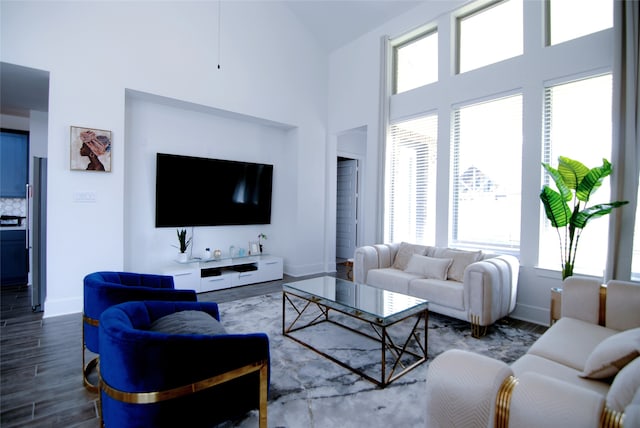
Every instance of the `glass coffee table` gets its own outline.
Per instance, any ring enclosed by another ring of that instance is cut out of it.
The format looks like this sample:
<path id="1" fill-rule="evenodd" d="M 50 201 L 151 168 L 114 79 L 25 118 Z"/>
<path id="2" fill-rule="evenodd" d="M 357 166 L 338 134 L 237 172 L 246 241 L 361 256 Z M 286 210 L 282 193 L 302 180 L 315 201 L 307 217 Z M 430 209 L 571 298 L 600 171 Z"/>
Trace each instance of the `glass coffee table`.
<path id="1" fill-rule="evenodd" d="M 319 354 L 346 368 L 383 388 L 427 360 L 427 343 L 428 301 L 410 296 L 344 280 L 329 276 L 325 276 L 283 284 L 283 335 L 313 350 Z M 312 343 L 318 335 L 325 344 L 341 341 L 345 344 L 335 344 L 334 348 L 359 348 L 345 350 L 347 356 L 357 353 L 364 354 L 354 337 L 346 338 L 343 333 L 319 330 L 315 333 L 309 329 L 327 322 L 353 336 L 354 333 L 370 342 L 375 341 L 376 354 L 380 356 L 380 364 L 375 363 L 377 375 L 369 373 L 372 365 L 370 361 L 364 364 L 365 368 L 358 368 L 348 359 L 329 352 Z M 294 319 L 287 321 L 287 311 Z M 306 331 L 306 337 L 295 332 Z"/>

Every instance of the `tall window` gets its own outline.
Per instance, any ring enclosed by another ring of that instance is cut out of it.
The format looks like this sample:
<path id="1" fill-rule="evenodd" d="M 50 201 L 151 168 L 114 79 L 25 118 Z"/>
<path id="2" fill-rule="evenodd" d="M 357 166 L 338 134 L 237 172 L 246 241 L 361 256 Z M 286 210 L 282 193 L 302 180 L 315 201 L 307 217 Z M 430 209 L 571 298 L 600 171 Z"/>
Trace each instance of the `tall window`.
<path id="1" fill-rule="evenodd" d="M 394 75 L 394 93 L 401 93 L 434 82 L 438 80 L 438 35 L 437 31 L 432 31 L 413 39 L 394 48 L 394 62 L 395 66 Z"/>
<path id="2" fill-rule="evenodd" d="M 437 132 L 437 115 L 430 115 L 397 123 L 391 125 L 386 157 L 387 163 L 385 209 L 385 242 L 399 242 L 403 241 L 433 245 L 435 241 L 435 211 Z"/>
<path id="3" fill-rule="evenodd" d="M 520 236 L 521 176 L 522 154 L 522 95 L 515 95 L 461 108 L 454 110 L 452 158 L 452 207 L 451 242 L 459 246 L 467 245 L 472 246 L 480 245 L 484 248 L 491 247 L 504 249 L 519 248 Z"/>
<path id="4" fill-rule="evenodd" d="M 495 4 L 490 7 L 486 7 L 469 15 L 464 15 L 458 19 L 459 35 L 459 72 L 462 73 L 523 54 L 523 0 L 507 0 Z"/>
<path id="5" fill-rule="evenodd" d="M 603 157 L 611 161 L 612 127 L 611 119 L 612 97 L 612 78 L 610 74 L 598 76 L 547 87 L 545 91 L 544 122 L 544 147 L 543 160 L 556 168 L 558 156 L 563 156 L 578 160 L 590 168 L 601 166 Z M 602 276 L 605 270 L 609 216 L 592 220 L 584 230 L 580 238 L 574 269 L 576 273 Z M 541 208 L 541 215 L 544 220 L 540 236 L 539 266 L 554 269 L 560 269 L 560 253 L 557 229 L 552 227 Z M 600 188 L 590 197 L 589 206 L 610 201 L 610 177 L 607 177 Z M 549 182 L 549 178 L 545 174 L 543 178 Z M 551 187 L 556 188 L 552 182 Z"/>
<path id="6" fill-rule="evenodd" d="M 613 0 L 549 0 L 547 12 L 549 41 L 549 44 L 557 44 L 596 32 L 613 26 Z"/>

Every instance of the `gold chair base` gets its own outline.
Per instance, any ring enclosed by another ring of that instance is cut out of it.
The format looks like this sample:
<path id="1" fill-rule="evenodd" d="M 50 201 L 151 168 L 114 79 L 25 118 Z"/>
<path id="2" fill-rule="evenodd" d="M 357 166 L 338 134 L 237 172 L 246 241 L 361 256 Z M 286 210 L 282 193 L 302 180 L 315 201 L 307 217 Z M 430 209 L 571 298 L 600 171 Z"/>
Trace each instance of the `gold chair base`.
<path id="1" fill-rule="evenodd" d="M 84 360 L 83 363 L 83 383 L 86 389 L 91 392 L 98 392 L 99 388 L 99 384 L 93 384 L 89 379 L 89 375 L 97 368 L 99 361 L 99 357 L 94 357 L 89 363 L 84 366 Z"/>
<path id="2" fill-rule="evenodd" d="M 518 378 L 514 376 L 508 376 L 503 382 L 496 395 L 495 408 L 495 428 L 508 428 L 509 424 L 511 400 L 513 393 L 519 382 Z M 605 406 L 602 412 L 599 423 L 599 428 L 623 428 L 624 424 L 624 413 L 615 411 Z"/>
<path id="3" fill-rule="evenodd" d="M 265 359 L 251 364 L 190 384 L 163 391 L 141 392 L 136 393 L 120 391 L 110 386 L 100 378 L 100 389 L 113 399 L 126 403 L 143 404 L 155 403 L 180 397 L 210 388 L 215 386 L 257 371 L 259 372 L 259 428 L 267 428 L 267 405 L 268 383 L 268 363 Z M 99 414 L 103 415 L 101 409 Z"/>
<path id="4" fill-rule="evenodd" d="M 487 332 L 488 326 L 481 326 L 480 323 L 480 318 L 479 316 L 474 314 L 470 314 L 470 318 L 472 337 L 477 338 L 479 338 L 485 336 Z"/>

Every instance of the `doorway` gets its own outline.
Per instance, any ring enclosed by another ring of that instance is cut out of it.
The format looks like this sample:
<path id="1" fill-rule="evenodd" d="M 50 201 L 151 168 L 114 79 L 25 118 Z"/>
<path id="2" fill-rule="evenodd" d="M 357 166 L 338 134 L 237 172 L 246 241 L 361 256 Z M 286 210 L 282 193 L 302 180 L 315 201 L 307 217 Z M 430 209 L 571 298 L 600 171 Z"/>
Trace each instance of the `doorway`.
<path id="1" fill-rule="evenodd" d="M 29 172 L 28 179 L 29 187 L 21 196 L 25 201 L 28 218 L 24 225 L 28 236 L 22 246 L 30 252 L 28 279 L 21 287 L 26 288 L 31 296 L 31 309 L 35 312 L 42 312 L 46 293 L 46 188 L 47 172 L 46 161 L 48 149 L 48 130 L 49 84 L 50 72 L 4 62 L 0 62 L 0 119 L 2 127 L 21 130 L 29 133 Z"/>
<path id="2" fill-rule="evenodd" d="M 340 259 L 346 259 L 353 258 L 357 242 L 358 208 L 358 160 L 349 158 L 338 157 L 337 163 L 336 220 L 336 257 Z"/>

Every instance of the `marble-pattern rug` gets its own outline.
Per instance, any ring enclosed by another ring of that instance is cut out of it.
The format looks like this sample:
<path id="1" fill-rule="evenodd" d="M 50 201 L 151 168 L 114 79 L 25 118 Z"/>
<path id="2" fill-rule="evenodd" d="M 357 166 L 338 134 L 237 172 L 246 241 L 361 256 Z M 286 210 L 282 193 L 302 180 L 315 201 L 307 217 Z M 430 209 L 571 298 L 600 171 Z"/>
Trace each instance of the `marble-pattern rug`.
<path id="1" fill-rule="evenodd" d="M 229 332 L 239 333 L 260 332 L 267 333 L 270 341 L 271 369 L 268 410 L 268 426 L 293 428 L 366 427 L 371 428 L 391 426 L 398 427 L 425 427 L 425 380 L 429 362 L 443 351 L 454 348 L 469 350 L 511 363 L 525 352 L 540 335 L 512 327 L 502 321 L 489 328 L 487 335 L 479 339 L 473 338 L 468 323 L 433 313 L 429 313 L 428 332 L 428 360 L 383 389 L 313 351 L 282 335 L 282 295 L 277 293 L 219 304 L 222 323 Z M 362 341 L 358 335 L 323 322 L 309 330 L 301 330 L 299 334 L 307 334 L 306 339 L 317 339 L 316 346 L 327 346 L 327 352 L 349 360 L 351 364 L 368 372 L 380 367 L 380 346 L 368 340 Z M 243 420 L 225 424 L 225 427 L 257 427 L 257 415 L 257 411 L 248 414 Z M 286 305 L 287 321 L 292 320 L 295 312 Z"/>

